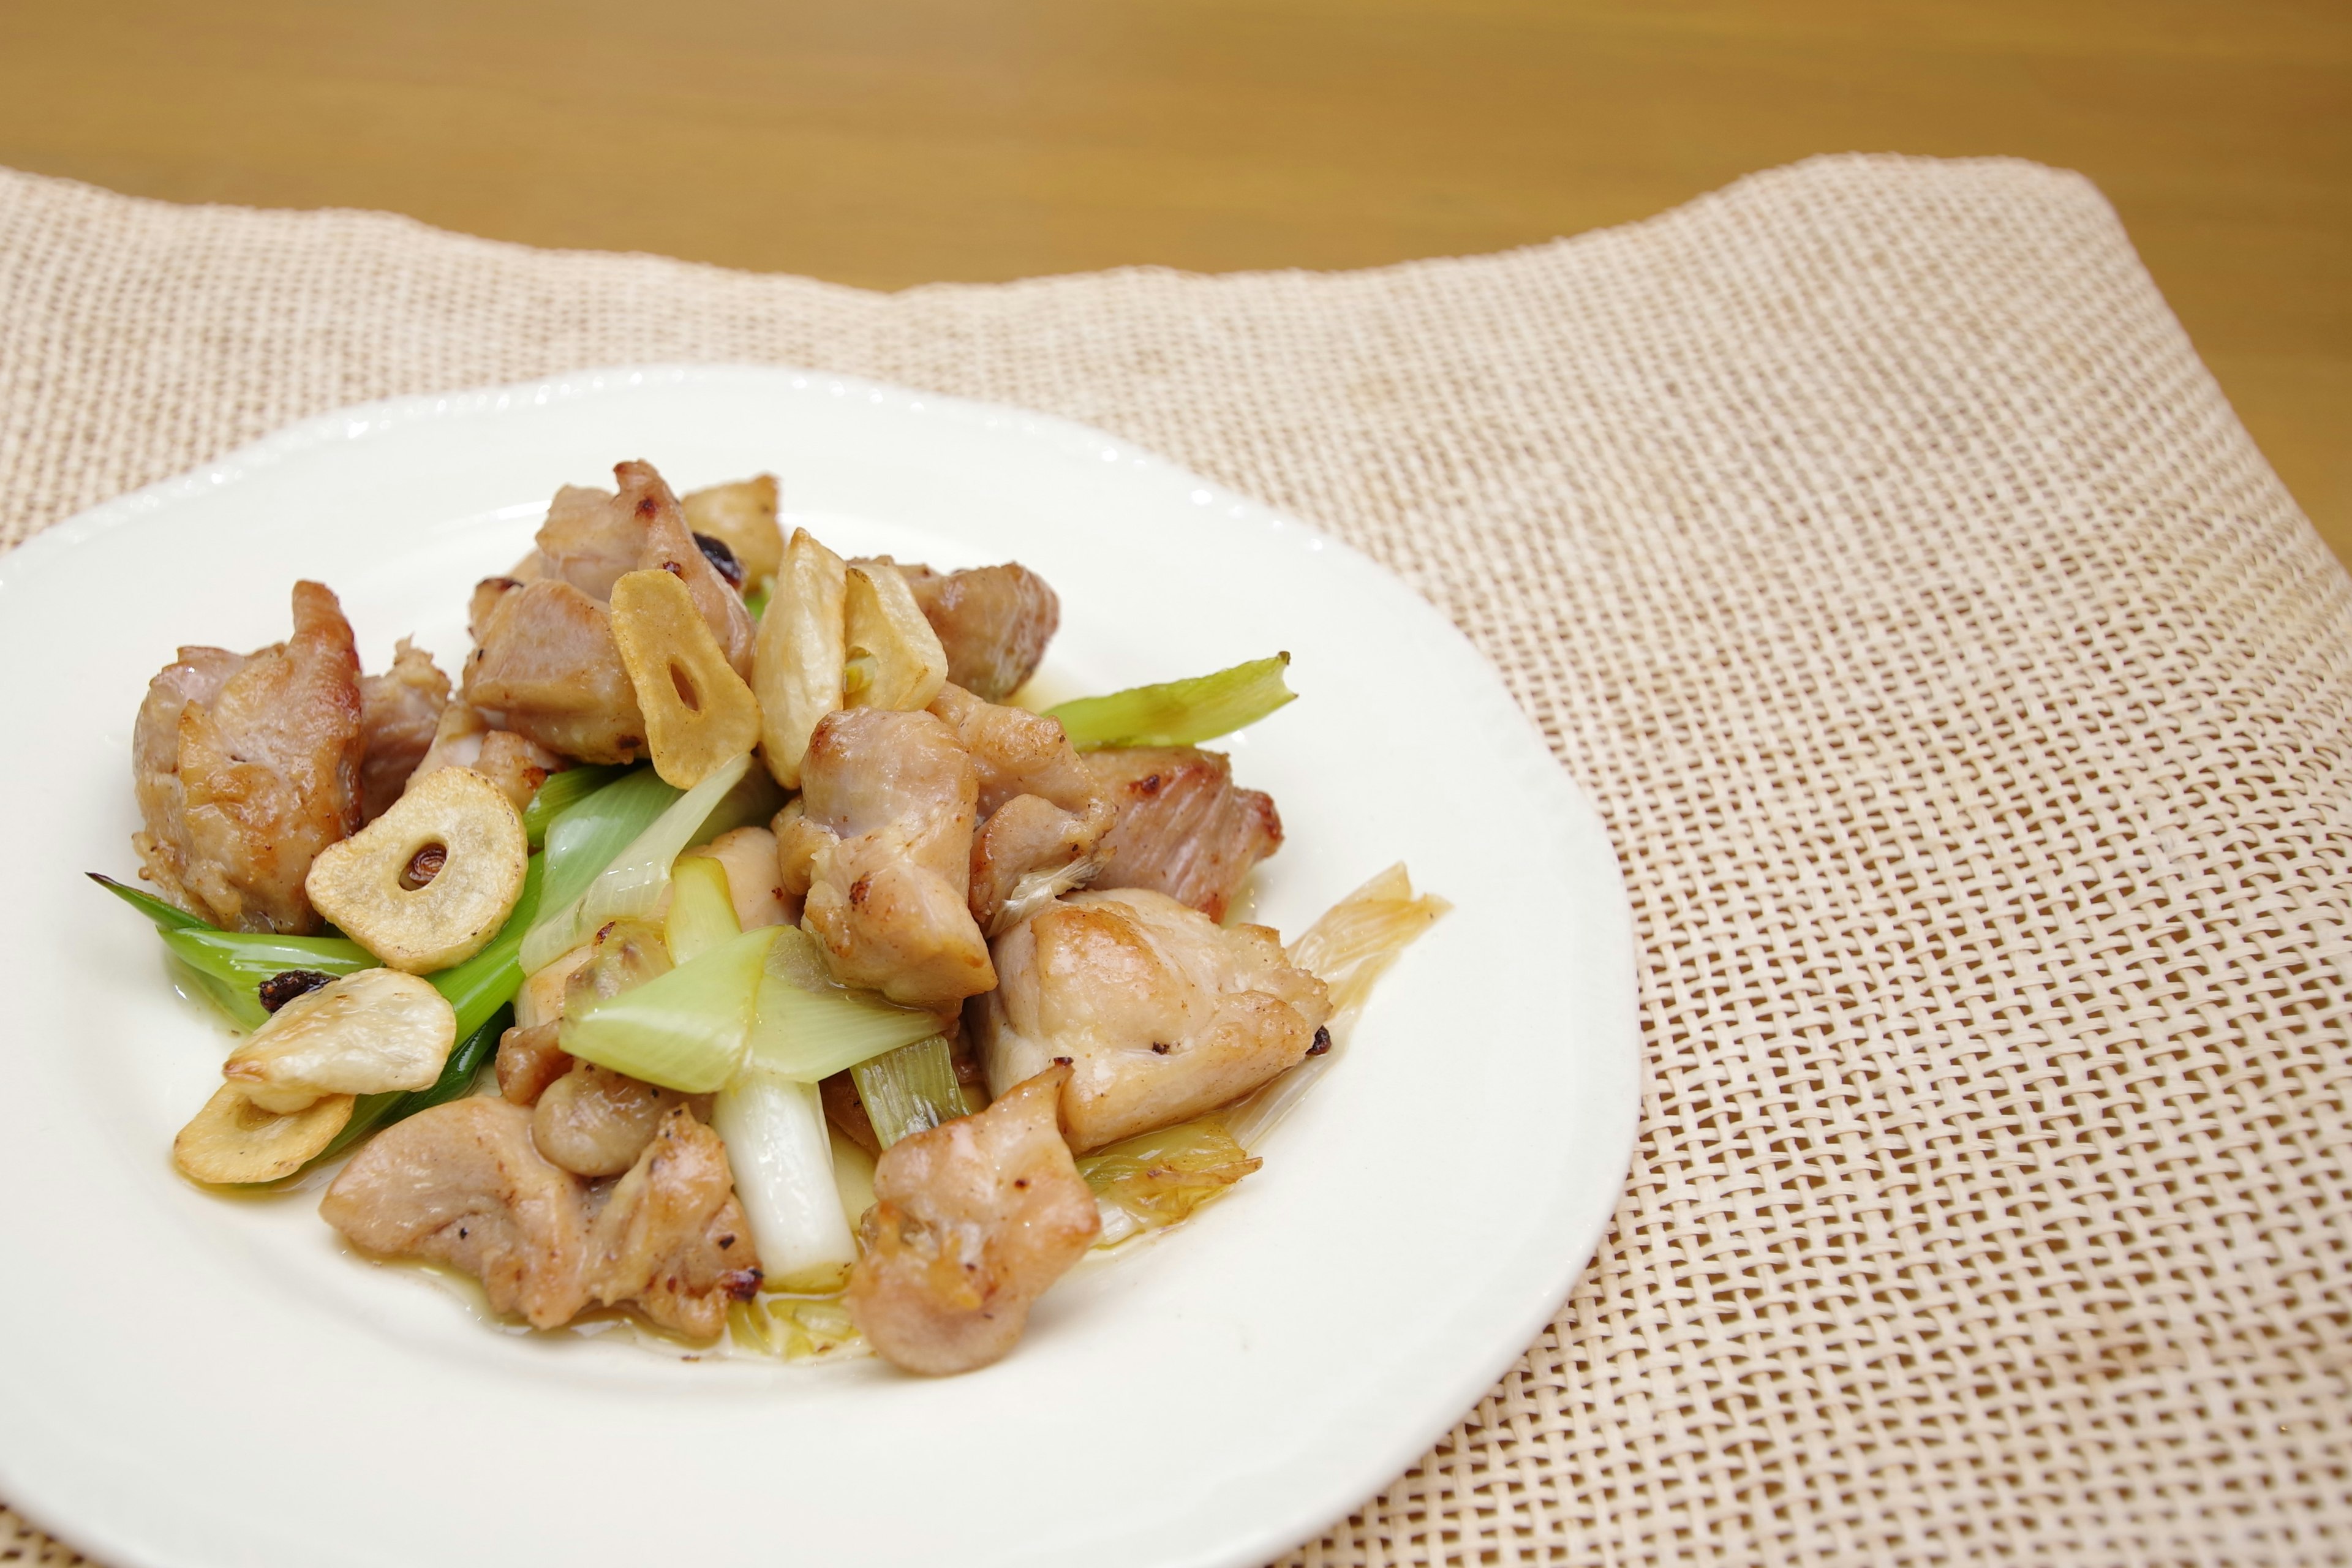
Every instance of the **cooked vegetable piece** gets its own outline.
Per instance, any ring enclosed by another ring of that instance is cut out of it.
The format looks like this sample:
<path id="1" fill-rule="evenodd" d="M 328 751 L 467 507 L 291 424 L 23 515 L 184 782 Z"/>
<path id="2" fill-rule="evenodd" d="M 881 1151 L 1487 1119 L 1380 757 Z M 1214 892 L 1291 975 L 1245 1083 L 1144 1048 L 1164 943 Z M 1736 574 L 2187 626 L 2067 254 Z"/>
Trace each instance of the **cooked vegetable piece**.
<path id="1" fill-rule="evenodd" d="M 712 1124 L 726 1142 L 738 1194 L 752 1230 L 768 1279 L 773 1286 L 795 1291 L 838 1289 L 856 1257 L 855 1244 L 835 1184 L 830 1136 L 816 1088 L 773 1072 L 755 1057 L 747 1060 L 712 1104 Z"/>
<path id="2" fill-rule="evenodd" d="M 534 850 L 544 848 L 547 833 L 556 817 L 620 777 L 625 770 L 615 765 L 576 766 L 550 775 L 539 788 L 521 814 L 530 846 Z"/>
<path id="3" fill-rule="evenodd" d="M 845 694 L 848 706 L 914 710 L 929 707 L 947 679 L 947 658 L 935 631 L 923 616 L 903 577 L 893 569 L 848 567 L 845 593 Z"/>
<path id="4" fill-rule="evenodd" d="M 435 973 L 461 963 L 486 947 L 518 904 L 526 880 L 530 850 L 519 811 L 493 784 L 467 768 L 450 768 L 430 774 L 402 796 L 383 816 L 352 837 L 321 851 L 312 863 L 305 889 L 319 910 L 389 966 L 415 975 Z"/>
<path id="5" fill-rule="evenodd" d="M 651 1083 L 689 1093 L 708 1093 L 724 1087 L 744 1058 L 753 1020 L 762 968 L 779 927 L 741 933 L 687 963 L 616 996 L 597 1000 L 575 1014 L 569 1004 L 561 1032 L 562 1047 L 570 1054 Z"/>
<path id="6" fill-rule="evenodd" d="M 1076 1172 L 1056 1125 L 1057 1106 L 1068 1068 L 1057 1065 L 1006 1093 L 983 1111 L 903 1139 L 882 1154 L 876 1170 L 877 1202 L 862 1221 L 863 1252 L 854 1270 L 845 1300 L 877 1352 L 905 1370 L 938 1375 L 971 1370 L 1002 1358 L 1021 1337 L 1033 1301 L 1082 1256 L 1100 1229 L 1096 1203 Z"/>
<path id="7" fill-rule="evenodd" d="M 1103 1207 L 1104 1228 L 1097 1245 L 1113 1245 L 1139 1231 L 1160 1228 L 1179 1223 L 1202 1205 L 1219 1197 L 1262 1164 L 1234 1140 L 1221 1119 L 1210 1116 L 1121 1141 L 1078 1160 L 1076 1166 Z"/>
<path id="8" fill-rule="evenodd" d="M 718 860 L 705 854 L 682 856 L 673 868 L 671 904 L 665 921 L 665 943 L 674 963 L 687 963 L 741 931 L 729 890 L 727 872 Z"/>
<path id="9" fill-rule="evenodd" d="M 787 789 L 797 788 L 812 734 L 825 715 L 844 706 L 843 673 L 845 656 L 846 563 L 803 530 L 795 530 L 786 548 L 769 603 L 758 623 L 751 684 L 761 713 L 763 758 L 775 781 Z"/>
<path id="10" fill-rule="evenodd" d="M 324 1095 L 419 1090 L 435 1083 L 457 1038 L 455 1013 L 446 1000 L 426 981 L 390 969 L 374 967 L 341 978 L 288 1002 L 243 1041 L 224 1065 L 224 1076 L 260 1109 L 283 1114 L 300 1110 Z"/>
<path id="11" fill-rule="evenodd" d="M 680 789 L 691 788 L 735 756 L 750 752 L 761 741 L 760 710 L 749 686 L 735 673 L 684 584 L 669 572 L 655 569 L 626 573 L 614 584 L 611 606 L 613 632 L 645 718 L 654 768 L 665 781 Z"/>
<path id="12" fill-rule="evenodd" d="M 939 1033 L 940 1019 L 933 1012 L 894 1005 L 875 992 L 845 988 L 833 980 L 817 943 L 803 931 L 779 928 L 760 984 L 757 1016 L 751 1035 L 751 1054 L 768 1070 L 794 1080 L 812 1084 L 882 1054 Z"/>
<path id="13" fill-rule="evenodd" d="M 967 1113 L 947 1039 L 935 1034 L 926 1039 L 896 1048 L 854 1067 L 852 1076 L 879 1146 L 885 1150 L 911 1133 L 926 1131 Z"/>
<path id="14" fill-rule="evenodd" d="M 1049 710 L 1046 716 L 1059 720 L 1077 751 L 1087 752 L 1108 747 L 1190 746 L 1220 737 L 1263 719 L 1295 699 L 1283 679 L 1290 656 L 1286 652 L 1203 676 L 1131 689 L 1099 697 L 1074 700 Z"/>
<path id="15" fill-rule="evenodd" d="M 604 866 L 578 879 L 583 884 L 569 902 L 557 903 L 553 895 L 541 901 L 549 910 L 525 938 L 520 955 L 524 971 L 533 972 L 586 940 L 603 922 L 614 918 L 647 915 L 657 906 L 677 856 L 697 839 L 717 809 L 750 770 L 749 756 L 737 756 L 672 801 Z M 636 785 L 635 778 L 625 779 L 573 809 L 595 815 L 607 794 Z M 551 842 L 568 837 L 571 813 L 551 830 Z M 632 790 L 629 816 L 643 804 L 639 785 Z M 583 848 L 580 860 L 564 866 L 570 880 L 574 864 L 585 864 L 588 853 Z"/>
<path id="16" fill-rule="evenodd" d="M 1324 980 L 1334 1009 L 1323 1037 L 1326 1047 L 1231 1109 L 1225 1118 L 1235 1138 L 1254 1146 L 1343 1054 L 1351 1026 L 1378 978 L 1398 956 L 1453 907 L 1435 895 L 1415 895 L 1405 866 L 1401 862 L 1382 871 L 1335 904 L 1286 949 L 1287 961 Z"/>
<path id="17" fill-rule="evenodd" d="M 459 1037 L 471 1037 L 495 1012 L 512 1002 L 524 975 L 517 955 L 537 916 L 543 869 L 543 858 L 533 856 L 527 866 L 522 890 L 505 923 L 480 951 L 460 963 L 425 977 L 448 998 L 456 1013 Z"/>
<path id="18" fill-rule="evenodd" d="M 582 895 L 597 875 L 684 794 L 663 782 L 649 766 L 623 772 L 609 786 L 596 790 L 551 821 L 545 833 L 547 873 L 543 901 L 549 910 L 560 910 Z"/>
<path id="19" fill-rule="evenodd" d="M 327 1146 L 351 1118 L 354 1100 L 350 1095 L 330 1095 L 289 1115 L 268 1112 L 254 1105 L 237 1086 L 225 1083 L 173 1140 L 173 1163 L 191 1179 L 213 1184 L 245 1184 L 274 1181 L 293 1173 Z"/>
<path id="20" fill-rule="evenodd" d="M 482 1069 L 491 1061 L 513 1015 L 502 1005 L 452 1049 L 434 1084 L 422 1089 L 357 1097 L 351 1119 L 315 1159 L 331 1159 L 369 1135 L 428 1109 L 470 1094 Z"/>

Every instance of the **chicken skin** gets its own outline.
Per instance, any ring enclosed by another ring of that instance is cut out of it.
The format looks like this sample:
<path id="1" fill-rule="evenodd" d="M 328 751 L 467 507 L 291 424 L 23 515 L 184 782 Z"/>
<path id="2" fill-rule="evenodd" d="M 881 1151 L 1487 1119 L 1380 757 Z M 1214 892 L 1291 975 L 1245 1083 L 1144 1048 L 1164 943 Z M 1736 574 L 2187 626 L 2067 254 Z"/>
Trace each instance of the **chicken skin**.
<path id="1" fill-rule="evenodd" d="M 1115 819 L 1110 796 L 1073 749 L 1059 721 L 1015 708 L 993 704 L 951 684 L 943 688 L 929 710 L 952 726 L 978 772 L 980 826 L 971 847 L 970 906 L 982 929 L 992 935 L 1028 910 L 1013 907 L 1025 887 L 1062 873 L 1062 880 L 1039 893 L 1040 900 L 1090 879 L 1098 868 L 1092 855 Z"/>
<path id="2" fill-rule="evenodd" d="M 1101 842 L 1106 867 L 1091 884 L 1097 888 L 1142 888 L 1162 892 L 1221 922 L 1255 863 L 1275 854 L 1284 839 L 1280 818 L 1269 795 L 1234 787 L 1229 760 L 1223 754 L 1186 747 L 1108 749 L 1087 753 L 1085 763 L 1108 794 L 1116 812 L 1116 822 Z"/>

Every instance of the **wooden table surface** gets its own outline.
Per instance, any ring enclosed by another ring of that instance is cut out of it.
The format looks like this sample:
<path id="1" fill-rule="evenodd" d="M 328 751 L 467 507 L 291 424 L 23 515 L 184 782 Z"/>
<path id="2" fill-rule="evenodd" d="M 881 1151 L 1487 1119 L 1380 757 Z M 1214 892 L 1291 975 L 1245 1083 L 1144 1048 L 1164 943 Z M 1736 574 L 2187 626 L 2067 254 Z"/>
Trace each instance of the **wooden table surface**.
<path id="1" fill-rule="evenodd" d="M 1191 268 L 1339 268 L 1498 248 L 1643 216 L 1759 167 L 1846 149 L 2023 156 L 2086 171 L 2116 204 L 2153 272 L 2244 419 L 2340 556 L 2352 560 L 2352 12 L 2346 0 L 405 0 L 370 5 L 319 0 L 7 0 L 0 5 L 0 163 L 173 200 L 392 208 L 450 228 L 541 245 L 637 249 L 885 288 L 1151 263 Z"/>

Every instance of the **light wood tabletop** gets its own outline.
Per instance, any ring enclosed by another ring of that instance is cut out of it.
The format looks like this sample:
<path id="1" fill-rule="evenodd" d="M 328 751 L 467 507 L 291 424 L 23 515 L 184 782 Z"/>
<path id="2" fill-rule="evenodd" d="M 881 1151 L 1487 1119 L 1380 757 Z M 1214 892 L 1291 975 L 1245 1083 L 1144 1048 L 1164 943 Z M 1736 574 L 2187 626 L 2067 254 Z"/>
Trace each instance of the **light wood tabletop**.
<path id="1" fill-rule="evenodd" d="M 404 0 L 377 6 L 315 0 L 17 0 L 0 11 L 0 163 L 170 200 L 392 208 L 446 227 L 538 245 L 637 249 L 883 288 L 1154 263 L 1189 268 L 1341 268 L 1499 248 L 1644 216 L 1755 169 L 1835 150 L 2018 155 L 2084 170 L 2105 190 L 2221 385 L 2339 556 L 2352 559 L 2352 15 L 2345 0 Z"/>

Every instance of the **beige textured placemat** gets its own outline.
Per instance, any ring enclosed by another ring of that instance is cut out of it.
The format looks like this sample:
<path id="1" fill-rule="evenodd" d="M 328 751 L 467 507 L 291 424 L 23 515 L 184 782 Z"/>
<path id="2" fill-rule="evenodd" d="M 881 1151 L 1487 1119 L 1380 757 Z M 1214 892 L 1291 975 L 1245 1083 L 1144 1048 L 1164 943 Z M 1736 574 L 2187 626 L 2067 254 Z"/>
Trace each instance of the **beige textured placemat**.
<path id="1" fill-rule="evenodd" d="M 1344 275 L 1195 278 L 1149 271 L 882 295 L 638 258 L 532 253 L 376 216 L 174 208 L 0 174 L 0 541 L 336 404 L 636 360 L 746 360 L 819 365 L 1095 421 L 1369 549 L 1448 612 L 1485 650 L 1609 823 L 1639 920 L 1648 1095 L 1630 1184 L 1597 1262 L 1521 1363 L 1414 1469 L 1294 1560 L 1305 1563 L 2312 1563 L 2352 1558 L 2347 867 L 2352 852 L 2352 587 L 2236 424 L 2098 195 L 2080 178 L 2016 163 L 1834 158 L 1764 174 L 1649 223 L 1506 255 Z M 0 1558 L 55 1552 L 0 1514 Z"/>

